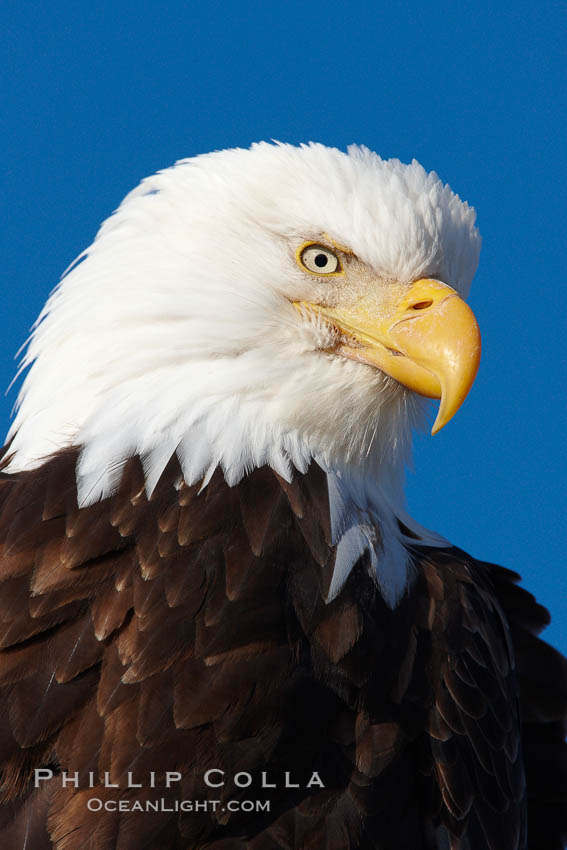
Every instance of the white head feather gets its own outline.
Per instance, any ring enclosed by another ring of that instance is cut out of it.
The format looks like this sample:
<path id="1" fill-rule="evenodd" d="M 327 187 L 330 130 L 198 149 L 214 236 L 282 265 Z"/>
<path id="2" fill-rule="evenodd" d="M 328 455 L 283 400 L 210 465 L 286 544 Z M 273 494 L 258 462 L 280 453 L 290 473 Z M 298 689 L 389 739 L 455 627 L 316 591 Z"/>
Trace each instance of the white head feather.
<path id="1" fill-rule="evenodd" d="M 53 291 L 35 327 L 21 367 L 31 366 L 19 394 L 17 414 L 9 433 L 12 471 L 35 467 L 56 450 L 72 444 L 83 447 L 77 473 L 80 504 L 88 504 L 113 492 L 124 460 L 136 453 L 142 456 L 149 494 L 171 456 L 177 451 L 186 483 L 195 483 L 220 465 L 231 485 L 254 467 L 268 464 L 289 480 L 294 467 L 303 472 L 313 457 L 329 472 L 334 534 L 349 553 L 335 569 L 335 594 L 360 551 L 371 546 L 368 529 L 378 521 L 385 539 L 374 564 L 385 596 L 394 605 L 408 583 L 402 534 L 397 530 L 396 515 L 420 534 L 425 533 L 403 513 L 403 467 L 408 458 L 411 429 L 423 411 L 423 401 L 372 367 L 324 354 L 330 331 L 298 315 L 290 300 L 313 300 L 319 283 L 300 271 L 294 258 L 297 245 L 325 234 L 346 245 L 381 279 L 405 285 L 420 277 L 440 278 L 466 296 L 477 265 L 480 242 L 473 209 L 414 161 L 411 165 L 381 158 L 365 148 L 352 147 L 345 153 L 316 144 L 298 147 L 260 143 L 247 150 L 228 150 L 187 159 L 143 181 L 102 226 L 95 240 Z M 440 539 L 425 534 L 424 540 L 433 544 Z"/>

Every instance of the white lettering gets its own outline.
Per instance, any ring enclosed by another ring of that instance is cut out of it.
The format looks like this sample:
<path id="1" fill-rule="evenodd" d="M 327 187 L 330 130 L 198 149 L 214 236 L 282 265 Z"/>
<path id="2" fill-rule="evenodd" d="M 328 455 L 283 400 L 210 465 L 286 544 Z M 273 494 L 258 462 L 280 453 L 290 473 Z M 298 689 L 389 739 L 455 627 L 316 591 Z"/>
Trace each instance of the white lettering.
<path id="1" fill-rule="evenodd" d="M 208 787 L 220 787 L 224 785 L 224 771 L 217 769 L 210 769 L 206 771 L 204 776 L 204 780 Z M 213 782 L 211 778 L 212 774 L 218 774 L 222 777 L 220 782 Z"/>
<path id="2" fill-rule="evenodd" d="M 39 782 L 53 777 L 53 771 L 50 769 L 44 768 L 46 769 L 35 769 L 34 774 L 34 787 L 37 788 L 39 787 Z"/>
<path id="3" fill-rule="evenodd" d="M 133 774 L 130 770 L 127 774 L 128 780 L 127 779 L 128 788 L 139 788 L 143 787 L 141 783 L 134 783 L 133 778 Z"/>
<path id="4" fill-rule="evenodd" d="M 298 784 L 292 783 L 290 779 L 291 774 L 289 773 L 291 772 L 285 772 L 285 787 L 288 788 L 298 788 L 301 786 Z"/>
<path id="5" fill-rule="evenodd" d="M 177 782 L 181 781 L 182 777 L 180 772 L 167 771 L 165 777 L 166 775 L 166 787 L 170 789 L 172 782 Z"/>
<path id="6" fill-rule="evenodd" d="M 105 772 L 104 774 L 103 785 L 105 788 L 117 788 L 120 786 L 117 784 L 113 784 L 110 780 L 110 776 L 109 772 Z"/>
<path id="7" fill-rule="evenodd" d="M 252 782 L 252 775 L 248 773 L 244 772 L 240 772 L 234 775 L 234 782 L 236 786 L 241 788 L 250 786 Z M 244 777 L 241 781 L 240 777 Z"/>
<path id="8" fill-rule="evenodd" d="M 306 787 L 309 788 L 315 785 L 318 787 L 324 788 L 325 786 L 317 772 L 313 772 L 311 777 Z"/>
<path id="9" fill-rule="evenodd" d="M 276 783 L 269 783 L 267 779 L 267 774 L 266 772 L 262 772 L 261 777 L 262 775 L 262 788 L 275 788 L 277 787 Z"/>

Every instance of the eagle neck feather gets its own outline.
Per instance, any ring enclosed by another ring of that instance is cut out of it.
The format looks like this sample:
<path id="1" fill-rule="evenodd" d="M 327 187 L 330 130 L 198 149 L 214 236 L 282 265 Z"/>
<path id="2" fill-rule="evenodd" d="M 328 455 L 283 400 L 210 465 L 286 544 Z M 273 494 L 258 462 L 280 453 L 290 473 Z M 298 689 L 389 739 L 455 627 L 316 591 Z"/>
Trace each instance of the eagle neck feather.
<path id="1" fill-rule="evenodd" d="M 130 455 L 139 454 L 144 470 L 146 493 L 150 497 L 170 459 L 176 454 L 180 464 L 184 483 L 190 486 L 198 483 L 204 491 L 215 471 L 220 468 L 227 483 L 234 487 L 255 468 L 268 466 L 289 483 L 294 476 L 306 474 L 313 461 L 326 473 L 332 544 L 335 549 L 334 567 L 327 598 L 328 603 L 339 594 L 354 566 L 364 554 L 368 555 L 370 572 L 377 584 L 386 603 L 393 609 L 398 605 L 412 581 L 413 571 L 409 547 L 417 541 L 422 545 L 444 546 L 446 541 L 418 525 L 404 510 L 403 484 L 404 470 L 403 458 L 379 462 L 365 457 L 366 463 L 341 460 L 320 455 L 296 432 L 282 432 L 277 434 L 261 421 L 261 415 L 252 420 L 259 431 L 272 436 L 265 446 L 260 439 L 243 439 L 239 427 L 239 410 L 235 407 L 224 412 L 223 423 L 231 422 L 230 432 L 240 435 L 240 439 L 214 441 L 213 436 L 226 435 L 227 427 L 217 432 L 209 420 L 198 420 L 177 445 L 165 440 L 146 452 L 131 451 L 113 459 L 109 453 L 109 442 L 99 443 L 94 434 L 104 433 L 97 428 L 88 443 L 83 446 L 77 466 L 77 487 L 79 506 L 87 506 L 111 494 L 119 485 L 123 466 Z"/>

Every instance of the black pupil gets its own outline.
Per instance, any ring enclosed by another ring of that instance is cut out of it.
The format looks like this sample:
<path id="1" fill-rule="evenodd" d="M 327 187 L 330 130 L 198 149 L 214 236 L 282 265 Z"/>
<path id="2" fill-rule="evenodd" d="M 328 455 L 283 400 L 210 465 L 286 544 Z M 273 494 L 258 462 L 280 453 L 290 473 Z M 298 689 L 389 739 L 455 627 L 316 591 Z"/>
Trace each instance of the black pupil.
<path id="1" fill-rule="evenodd" d="M 326 266 L 328 262 L 328 257 L 324 254 L 320 253 L 315 256 L 314 261 L 315 265 L 320 268 L 322 268 Z"/>

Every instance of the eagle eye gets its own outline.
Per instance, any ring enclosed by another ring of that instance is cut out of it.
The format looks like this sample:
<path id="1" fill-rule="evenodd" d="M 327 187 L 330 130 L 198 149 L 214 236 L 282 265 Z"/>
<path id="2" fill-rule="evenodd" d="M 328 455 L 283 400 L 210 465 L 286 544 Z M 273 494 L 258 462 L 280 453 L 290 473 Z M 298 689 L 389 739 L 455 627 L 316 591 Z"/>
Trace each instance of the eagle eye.
<path id="1" fill-rule="evenodd" d="M 342 268 L 338 256 L 328 248 L 318 243 L 309 243 L 298 250 L 297 257 L 298 263 L 302 269 L 307 271 L 312 274 L 322 276 L 342 273 Z"/>

